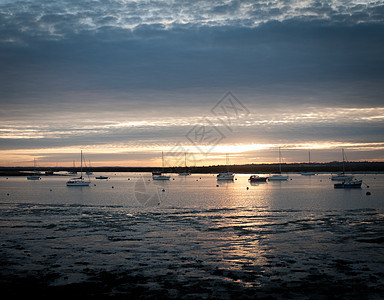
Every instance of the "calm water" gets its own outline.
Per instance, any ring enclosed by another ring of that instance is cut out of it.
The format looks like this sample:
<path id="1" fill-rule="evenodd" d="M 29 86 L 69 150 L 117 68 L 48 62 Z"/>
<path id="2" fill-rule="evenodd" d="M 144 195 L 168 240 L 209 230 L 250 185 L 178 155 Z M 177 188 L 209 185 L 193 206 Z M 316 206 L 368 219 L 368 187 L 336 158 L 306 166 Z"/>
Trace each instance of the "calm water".
<path id="1" fill-rule="evenodd" d="M 270 182 L 251 185 L 247 182 L 248 175 L 238 175 L 235 182 L 217 182 L 214 175 L 173 176 L 168 182 L 156 182 L 151 180 L 150 174 L 120 173 L 108 173 L 109 181 L 91 179 L 91 187 L 66 187 L 67 177 L 42 177 L 42 181 L 28 181 L 24 178 L 0 177 L 1 288 L 12 296 L 27 294 L 70 295 L 75 294 L 87 297 L 105 296 L 130 296 L 146 298 L 210 298 L 229 299 L 233 298 L 308 299 L 319 298 L 382 299 L 384 294 L 384 174 L 356 175 L 365 182 L 362 189 L 344 190 L 334 189 L 329 174 L 312 176 L 290 175 L 292 180 L 285 182 Z"/>

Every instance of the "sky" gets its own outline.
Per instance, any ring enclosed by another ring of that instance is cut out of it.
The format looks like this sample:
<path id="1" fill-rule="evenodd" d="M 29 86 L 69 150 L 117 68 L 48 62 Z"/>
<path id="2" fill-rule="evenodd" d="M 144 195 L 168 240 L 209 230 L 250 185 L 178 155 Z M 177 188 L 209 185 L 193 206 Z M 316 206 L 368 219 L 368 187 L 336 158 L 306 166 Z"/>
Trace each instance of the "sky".
<path id="1" fill-rule="evenodd" d="M 184 166 L 186 156 L 188 165 L 226 164 L 226 152 L 231 164 L 277 162 L 280 146 L 283 162 L 307 162 L 311 152 L 311 161 L 324 162 L 341 160 L 341 149 L 345 149 L 349 161 L 384 161 L 384 1 L 343 0 L 305 1 L 230 0 L 192 1 L 111 0 L 97 1 L 0 0 L 0 166 L 70 166 L 79 164 L 81 149 L 87 163 L 92 166 L 162 166 Z"/>

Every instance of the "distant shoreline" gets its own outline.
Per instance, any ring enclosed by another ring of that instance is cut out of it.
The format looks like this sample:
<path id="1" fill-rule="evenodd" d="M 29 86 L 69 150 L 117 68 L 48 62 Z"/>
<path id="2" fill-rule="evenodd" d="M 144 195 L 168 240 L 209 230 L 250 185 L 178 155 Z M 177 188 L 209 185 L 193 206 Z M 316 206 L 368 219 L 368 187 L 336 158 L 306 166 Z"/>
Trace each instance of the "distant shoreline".
<path id="1" fill-rule="evenodd" d="M 203 174 L 206 173 L 217 173 L 229 170 L 236 173 L 242 173 L 247 174 L 256 173 L 277 173 L 279 169 L 279 164 L 247 164 L 245 165 L 232 165 L 228 166 L 224 165 L 189 167 L 188 170 L 191 173 Z M 342 162 L 330 162 L 328 163 L 314 163 L 310 164 L 306 163 L 298 163 L 282 164 L 282 173 L 288 173 L 313 172 L 324 173 L 336 173 L 342 171 Z M 20 167 L 0 167 L 0 176 L 27 176 L 36 171 L 42 172 L 43 177 L 45 171 L 59 172 L 72 171 L 80 172 L 80 168 L 72 168 L 56 167 L 50 168 Z M 384 172 L 384 162 L 349 162 L 345 164 L 345 173 L 379 173 Z M 162 168 L 157 167 L 94 167 L 85 170 L 90 170 L 93 172 L 151 172 Z M 163 169 L 163 173 L 177 173 L 186 171 L 184 167 L 167 167 Z M 59 176 L 64 174 L 53 174 L 53 176 Z"/>

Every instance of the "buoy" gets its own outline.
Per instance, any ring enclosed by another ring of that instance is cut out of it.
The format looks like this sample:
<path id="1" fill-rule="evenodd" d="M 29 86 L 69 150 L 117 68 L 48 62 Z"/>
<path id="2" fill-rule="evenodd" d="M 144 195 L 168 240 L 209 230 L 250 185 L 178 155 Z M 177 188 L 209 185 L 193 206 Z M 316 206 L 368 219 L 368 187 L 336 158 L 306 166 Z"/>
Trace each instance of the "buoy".
<path id="1" fill-rule="evenodd" d="M 162 192 L 165 192 L 165 189 L 162 189 Z"/>
<path id="2" fill-rule="evenodd" d="M 127 179 L 130 180 L 130 178 Z"/>
<path id="3" fill-rule="evenodd" d="M 175 180 L 175 178 L 172 179 Z"/>
<path id="4" fill-rule="evenodd" d="M 219 187 L 218 183 L 216 186 L 217 187 Z"/>
<path id="5" fill-rule="evenodd" d="M 112 188 L 113 190 L 114 186 L 112 186 Z"/>
<path id="6" fill-rule="evenodd" d="M 7 196 L 9 196 L 9 193 L 7 193 Z"/>
<path id="7" fill-rule="evenodd" d="M 366 194 L 367 195 L 371 195 L 371 192 L 367 191 Z"/>
<path id="8" fill-rule="evenodd" d="M 93 185 L 96 186 L 96 184 Z"/>
<path id="9" fill-rule="evenodd" d="M 249 190 L 249 187 L 245 188 L 248 190 Z"/>
<path id="10" fill-rule="evenodd" d="M 52 191 L 52 189 L 49 190 Z"/>
<path id="11" fill-rule="evenodd" d="M 369 188 L 369 185 L 367 185 L 367 188 Z"/>

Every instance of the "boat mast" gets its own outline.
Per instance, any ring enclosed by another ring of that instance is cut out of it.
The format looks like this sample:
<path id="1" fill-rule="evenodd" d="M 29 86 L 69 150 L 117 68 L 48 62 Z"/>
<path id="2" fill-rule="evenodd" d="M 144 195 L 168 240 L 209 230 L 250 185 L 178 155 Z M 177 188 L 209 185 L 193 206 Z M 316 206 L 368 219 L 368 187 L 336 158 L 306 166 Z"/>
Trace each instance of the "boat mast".
<path id="1" fill-rule="evenodd" d="M 82 179 L 82 160 L 83 162 L 82 157 L 82 149 L 81 151 L 81 174 L 80 178 Z"/>
<path id="2" fill-rule="evenodd" d="M 342 155 L 343 163 L 342 161 L 343 175 L 345 172 L 345 165 L 344 164 L 345 160 L 344 149 L 342 149 Z"/>
<path id="3" fill-rule="evenodd" d="M 280 146 L 279 148 L 279 171 L 281 175 L 281 155 Z"/>

